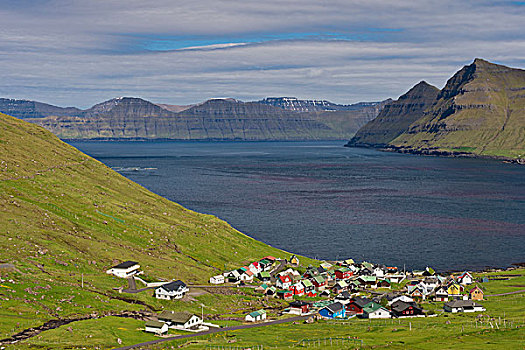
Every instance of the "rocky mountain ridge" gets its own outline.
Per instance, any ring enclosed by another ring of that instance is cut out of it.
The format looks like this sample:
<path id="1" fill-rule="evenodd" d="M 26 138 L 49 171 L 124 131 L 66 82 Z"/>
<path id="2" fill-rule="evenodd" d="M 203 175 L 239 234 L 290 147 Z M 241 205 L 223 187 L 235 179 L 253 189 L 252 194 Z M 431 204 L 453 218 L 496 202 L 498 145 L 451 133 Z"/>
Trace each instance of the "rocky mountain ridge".
<path id="1" fill-rule="evenodd" d="M 344 139 L 353 135 L 357 129 L 376 116 L 384 103 L 362 103 L 347 110 L 337 110 L 293 111 L 269 104 L 257 102 L 244 102 L 232 99 L 213 99 L 186 108 L 166 107 L 140 98 L 130 97 L 120 97 L 100 103 L 86 110 L 75 109 L 63 111 L 60 107 L 34 110 L 32 114 L 28 114 L 25 110 L 14 108 L 23 104 L 15 100 L 8 105 L 0 104 L 0 112 L 9 107 L 11 115 L 20 118 L 32 117 L 27 120 L 44 127 L 63 139 L 100 140 L 152 140 L 156 139 L 179 140 L 301 140 Z M 301 104 L 307 105 L 309 103 L 296 100 Z"/>
<path id="2" fill-rule="evenodd" d="M 402 104 L 402 98 L 387 105 L 376 119 L 366 125 L 349 141 L 348 146 L 382 147 L 402 152 L 462 156 L 498 157 L 522 160 L 525 156 L 525 70 L 498 65 L 482 59 L 475 59 L 472 64 L 464 66 L 449 79 L 443 89 L 437 93 L 432 101 L 433 94 L 427 93 L 421 108 L 404 115 L 402 111 L 390 113 L 395 106 Z M 389 112 L 392 120 L 397 119 L 397 131 L 386 136 L 383 130 L 389 128 L 389 124 L 385 117 Z"/>

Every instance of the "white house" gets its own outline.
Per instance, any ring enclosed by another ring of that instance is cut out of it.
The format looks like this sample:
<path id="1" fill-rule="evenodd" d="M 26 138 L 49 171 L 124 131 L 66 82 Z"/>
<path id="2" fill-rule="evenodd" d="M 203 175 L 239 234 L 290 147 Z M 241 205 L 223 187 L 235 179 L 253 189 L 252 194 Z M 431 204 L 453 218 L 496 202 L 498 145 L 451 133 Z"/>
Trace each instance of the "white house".
<path id="1" fill-rule="evenodd" d="M 240 280 L 242 281 L 249 282 L 253 281 L 254 275 L 252 271 L 248 269 L 249 270 L 243 271 L 240 275 Z"/>
<path id="2" fill-rule="evenodd" d="M 391 318 L 391 315 L 389 310 L 376 303 L 371 303 L 364 307 L 363 310 L 363 315 L 361 315 L 365 318 L 374 319 L 380 319 Z"/>
<path id="3" fill-rule="evenodd" d="M 166 323 L 152 320 L 146 322 L 145 327 L 145 331 L 149 333 L 153 333 L 159 335 L 167 333 L 169 328 L 167 324 Z"/>
<path id="4" fill-rule="evenodd" d="M 458 282 L 463 285 L 469 285 L 473 283 L 473 278 L 471 274 L 469 272 L 465 271 L 458 277 Z"/>
<path id="5" fill-rule="evenodd" d="M 215 275 L 217 276 L 212 276 L 209 281 L 212 284 L 223 284 L 225 281 L 225 279 L 223 275 Z"/>
<path id="6" fill-rule="evenodd" d="M 113 267 L 106 271 L 107 274 L 112 274 L 118 277 L 122 278 L 126 278 L 130 277 L 139 273 L 139 270 L 140 266 L 137 262 L 131 261 L 126 261 L 124 262 L 119 264 Z"/>
<path id="7" fill-rule="evenodd" d="M 227 277 L 229 282 L 237 282 L 240 280 L 241 276 L 241 275 L 238 270 L 233 270 L 229 272 L 227 272 L 225 277 Z"/>
<path id="8" fill-rule="evenodd" d="M 260 265 L 258 261 L 254 261 L 256 262 L 252 262 L 248 267 L 253 274 L 256 275 L 263 271 L 262 266 Z"/>
<path id="9" fill-rule="evenodd" d="M 378 267 L 376 267 L 373 272 L 373 274 L 377 277 L 384 277 L 385 275 L 384 270 L 382 268 Z"/>
<path id="10" fill-rule="evenodd" d="M 245 321 L 248 322 L 255 322 L 265 320 L 267 315 L 265 310 L 261 309 L 262 310 L 255 311 L 250 313 L 245 316 Z"/>
<path id="11" fill-rule="evenodd" d="M 288 275 L 280 275 L 276 280 L 276 286 L 283 289 L 288 289 L 290 288 L 292 284 L 292 280 L 290 276 Z"/>
<path id="12" fill-rule="evenodd" d="M 158 299 L 165 299 L 169 300 L 174 299 L 181 299 L 184 295 L 189 290 L 185 283 L 179 280 L 164 284 L 160 286 L 155 289 L 155 297 Z"/>
<path id="13" fill-rule="evenodd" d="M 196 315 L 186 312 L 163 311 L 158 317 L 159 320 L 166 323 L 170 328 L 183 330 L 195 328 L 198 328 L 202 325 L 203 321 L 201 318 Z"/>
<path id="14" fill-rule="evenodd" d="M 471 300 L 453 300 L 455 301 L 451 301 L 444 304 L 444 311 L 453 313 L 464 312 L 481 312 L 486 310 L 482 305 L 478 304 Z"/>

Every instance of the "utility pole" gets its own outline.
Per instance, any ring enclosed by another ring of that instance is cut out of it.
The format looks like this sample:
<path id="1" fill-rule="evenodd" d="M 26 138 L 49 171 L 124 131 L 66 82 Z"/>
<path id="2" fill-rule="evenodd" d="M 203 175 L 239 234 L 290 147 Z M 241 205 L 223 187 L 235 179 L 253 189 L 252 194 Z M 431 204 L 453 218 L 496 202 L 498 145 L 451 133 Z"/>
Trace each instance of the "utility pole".
<path id="1" fill-rule="evenodd" d="M 84 277 L 82 272 L 81 285 L 82 290 L 84 286 Z"/>

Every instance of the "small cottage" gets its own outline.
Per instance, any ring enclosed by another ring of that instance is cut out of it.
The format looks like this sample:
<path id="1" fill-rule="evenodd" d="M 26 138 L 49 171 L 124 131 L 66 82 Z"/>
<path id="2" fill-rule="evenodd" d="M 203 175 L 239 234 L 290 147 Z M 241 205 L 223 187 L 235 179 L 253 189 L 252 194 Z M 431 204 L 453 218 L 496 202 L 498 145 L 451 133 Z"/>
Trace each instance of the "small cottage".
<path id="1" fill-rule="evenodd" d="M 301 301 L 297 300 L 299 301 L 294 301 L 289 304 L 290 306 L 290 313 L 293 314 L 301 315 L 309 313 L 310 309 L 310 304 L 304 301 Z"/>
<path id="2" fill-rule="evenodd" d="M 415 316 L 424 315 L 423 311 L 422 309 L 418 307 L 416 303 L 407 303 L 403 301 L 399 300 L 398 300 L 391 305 L 391 311 L 393 316 L 400 317 L 411 317 Z"/>
<path id="3" fill-rule="evenodd" d="M 217 276 L 212 276 L 209 281 L 212 284 L 223 284 L 225 281 L 225 279 L 223 275 L 215 275 Z"/>
<path id="4" fill-rule="evenodd" d="M 351 314 L 362 314 L 365 306 L 372 302 L 373 301 L 365 297 L 355 297 L 355 298 L 350 301 L 350 302 L 346 304 L 346 311 Z"/>
<path id="5" fill-rule="evenodd" d="M 376 302 L 372 302 L 368 304 L 363 308 L 362 318 L 377 319 L 381 319 L 390 318 L 391 316 L 390 311 L 379 304 L 375 303 Z"/>
<path id="6" fill-rule="evenodd" d="M 469 272 L 465 271 L 458 277 L 458 282 L 463 285 L 468 285 L 472 284 L 474 279 L 473 278 L 471 274 Z"/>
<path id="7" fill-rule="evenodd" d="M 486 310 L 482 305 L 478 304 L 471 300 L 453 300 L 455 301 L 451 301 L 444 304 L 444 311 L 447 312 L 455 313 L 462 312 L 481 312 Z"/>
<path id="8" fill-rule="evenodd" d="M 283 289 L 288 289 L 290 288 L 292 284 L 292 280 L 290 276 L 288 275 L 281 275 L 277 277 L 276 282 L 276 286 Z"/>
<path id="9" fill-rule="evenodd" d="M 296 255 L 292 255 L 289 260 L 292 265 L 297 266 L 299 265 L 299 260 Z"/>
<path id="10" fill-rule="evenodd" d="M 106 271 L 107 274 L 112 274 L 120 278 L 127 278 L 135 275 L 139 273 L 139 270 L 140 266 L 137 262 L 131 261 L 126 261 L 124 262 L 119 264 L 113 267 Z"/>
<path id="11" fill-rule="evenodd" d="M 319 313 L 322 317 L 331 319 L 338 318 L 344 318 L 346 314 L 345 312 L 345 308 L 343 304 L 339 302 L 335 302 L 319 310 Z"/>
<path id="12" fill-rule="evenodd" d="M 293 285 L 292 286 L 291 290 L 293 291 L 294 295 L 301 296 L 305 294 L 304 285 L 300 282 L 298 282 Z"/>
<path id="13" fill-rule="evenodd" d="M 476 286 L 475 288 L 471 289 L 469 293 L 470 297 L 471 300 L 475 300 L 480 301 L 484 300 L 484 293 L 482 289 Z"/>
<path id="14" fill-rule="evenodd" d="M 167 333 L 169 328 L 167 324 L 166 323 L 153 320 L 152 320 L 145 322 L 145 332 L 152 333 L 159 335 L 165 334 Z"/>
<path id="15" fill-rule="evenodd" d="M 262 310 L 255 311 L 250 313 L 245 316 L 245 321 L 248 322 L 255 322 L 262 321 L 266 319 L 267 315 L 265 310 L 261 309 Z"/>
<path id="16" fill-rule="evenodd" d="M 435 292 L 434 293 L 434 301 L 439 302 L 448 301 L 448 293 L 446 288 L 442 286 L 438 288 L 437 288 Z"/>
<path id="17" fill-rule="evenodd" d="M 342 267 L 335 270 L 335 275 L 337 279 L 341 280 L 350 278 L 353 274 L 353 272 L 347 267 Z"/>
<path id="18" fill-rule="evenodd" d="M 164 284 L 160 286 L 155 289 L 155 297 L 158 299 L 164 299 L 168 300 L 177 299 L 181 299 L 189 290 L 185 283 L 179 280 Z"/>
<path id="19" fill-rule="evenodd" d="M 167 323 L 170 328 L 185 330 L 186 329 L 192 329 L 199 328 L 203 321 L 200 317 L 191 313 L 187 312 L 180 312 L 168 311 L 164 310 L 158 317 L 159 321 Z"/>

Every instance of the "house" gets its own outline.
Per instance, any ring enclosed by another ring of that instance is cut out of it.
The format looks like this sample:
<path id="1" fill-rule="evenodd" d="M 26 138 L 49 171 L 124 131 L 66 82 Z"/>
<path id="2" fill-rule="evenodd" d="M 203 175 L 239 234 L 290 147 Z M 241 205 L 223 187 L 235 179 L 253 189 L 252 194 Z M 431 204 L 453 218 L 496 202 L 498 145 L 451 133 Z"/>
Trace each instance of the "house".
<path id="1" fill-rule="evenodd" d="M 253 322 L 262 321 L 266 319 L 267 315 L 265 310 L 261 309 L 250 313 L 245 316 L 245 321 L 248 322 Z"/>
<path id="2" fill-rule="evenodd" d="M 423 273 L 424 276 L 431 276 L 435 275 L 435 270 L 432 268 L 427 266 L 425 269 L 425 271 Z"/>
<path id="3" fill-rule="evenodd" d="M 225 279 L 223 275 L 215 275 L 217 276 L 212 276 L 209 281 L 212 284 L 223 284 L 225 281 Z"/>
<path id="4" fill-rule="evenodd" d="M 271 296 L 275 295 L 277 291 L 276 287 L 272 286 L 267 289 L 265 294 L 269 296 Z"/>
<path id="5" fill-rule="evenodd" d="M 311 279 L 311 281 L 318 291 L 322 291 L 325 289 L 326 285 L 326 280 L 322 275 L 318 275 Z"/>
<path id="6" fill-rule="evenodd" d="M 292 284 L 292 280 L 290 276 L 288 275 L 279 275 L 276 280 L 276 286 L 283 289 L 288 289 L 290 288 Z"/>
<path id="7" fill-rule="evenodd" d="M 300 282 L 298 282 L 293 285 L 292 284 L 291 290 L 293 291 L 294 295 L 301 296 L 305 294 L 305 289 L 304 285 Z"/>
<path id="8" fill-rule="evenodd" d="M 341 280 L 350 278 L 353 274 L 352 270 L 351 270 L 347 267 L 342 267 L 335 270 L 335 272 L 336 278 Z"/>
<path id="9" fill-rule="evenodd" d="M 290 306 L 290 313 L 292 314 L 303 315 L 309 313 L 310 309 L 310 304 L 304 301 L 294 301 L 289 304 Z"/>
<path id="10" fill-rule="evenodd" d="M 131 261 L 126 261 L 124 262 L 119 264 L 113 267 L 106 271 L 107 274 L 112 274 L 120 278 L 127 278 L 135 275 L 139 273 L 139 270 L 140 266 L 137 262 Z"/>
<path id="11" fill-rule="evenodd" d="M 399 300 L 393 303 L 392 302 L 391 309 L 392 315 L 396 317 L 406 317 L 424 315 L 423 310 L 417 306 L 417 304 L 413 302 L 409 303 L 404 302 L 404 301 Z"/>
<path id="12" fill-rule="evenodd" d="M 229 282 L 233 282 L 234 283 L 240 281 L 241 275 L 238 270 L 233 270 L 228 273 L 227 272 L 226 278 L 227 278 Z"/>
<path id="13" fill-rule="evenodd" d="M 378 280 L 377 285 L 378 288 L 391 288 L 391 281 L 387 278 L 383 278 Z"/>
<path id="14" fill-rule="evenodd" d="M 478 304 L 471 300 L 457 300 L 453 301 L 450 301 L 444 304 L 444 311 L 447 312 L 455 313 L 462 312 L 481 312 L 486 310 L 482 305 Z"/>
<path id="15" fill-rule="evenodd" d="M 250 269 L 246 268 L 244 268 L 246 269 L 240 268 L 244 270 L 242 271 L 244 272 L 240 273 L 240 280 L 245 282 L 249 282 L 253 281 L 254 275 L 252 271 Z"/>
<path id="16" fill-rule="evenodd" d="M 412 299 L 419 300 L 424 300 L 426 297 L 426 290 L 422 287 L 419 285 L 418 284 L 415 288 L 414 287 L 410 293 L 409 291 L 409 295 Z"/>
<path id="17" fill-rule="evenodd" d="M 276 258 L 272 256 L 267 256 L 262 259 L 264 259 L 270 261 L 272 264 L 277 261 L 277 258 Z"/>
<path id="18" fill-rule="evenodd" d="M 309 266 L 306 270 L 304 274 L 303 275 L 304 278 L 312 278 L 318 275 L 319 273 L 319 271 L 313 267 L 311 266 Z"/>
<path id="19" fill-rule="evenodd" d="M 389 318 L 391 317 L 390 311 L 379 304 L 375 303 L 376 302 L 372 302 L 368 304 L 363 308 L 362 318 L 376 319 L 380 319 Z"/>
<path id="20" fill-rule="evenodd" d="M 261 259 L 259 262 L 259 266 L 265 271 L 271 270 L 272 262 L 266 259 Z"/>
<path id="21" fill-rule="evenodd" d="M 472 284 L 474 279 L 473 278 L 471 274 L 469 272 L 465 271 L 458 277 L 458 282 L 463 285 L 468 285 Z"/>
<path id="22" fill-rule="evenodd" d="M 471 289 L 469 293 L 470 297 L 471 300 L 475 300 L 480 301 L 484 300 L 484 293 L 482 289 L 477 286 L 475 288 Z"/>
<path id="23" fill-rule="evenodd" d="M 329 298 L 331 294 L 330 290 L 326 289 L 322 291 L 319 294 L 320 297 L 325 297 Z"/>
<path id="24" fill-rule="evenodd" d="M 269 272 L 267 271 L 263 271 L 259 273 L 258 278 L 260 280 L 264 282 L 268 282 L 271 281 L 271 276 Z"/>
<path id="25" fill-rule="evenodd" d="M 253 262 L 249 265 L 248 266 L 249 270 L 255 275 L 259 274 L 262 270 L 263 270 L 258 261 L 254 262 Z"/>
<path id="26" fill-rule="evenodd" d="M 263 284 L 255 288 L 255 292 L 265 294 L 269 287 L 267 284 L 263 283 Z"/>
<path id="27" fill-rule="evenodd" d="M 315 297 L 317 294 L 315 287 L 311 281 L 306 279 L 301 281 L 304 287 L 304 294 L 311 297 Z"/>
<path id="28" fill-rule="evenodd" d="M 295 256 L 297 255 L 292 255 L 289 260 L 292 265 L 297 266 L 299 265 L 299 259 Z"/>
<path id="29" fill-rule="evenodd" d="M 366 287 L 376 288 L 377 284 L 377 280 L 376 276 L 362 276 L 358 277 L 358 280 L 361 284 L 362 285 Z"/>
<path id="30" fill-rule="evenodd" d="M 301 274 L 297 271 L 293 269 L 289 268 L 288 269 L 278 274 L 279 275 L 289 275 L 293 281 L 299 280 L 301 278 Z"/>
<path id="31" fill-rule="evenodd" d="M 198 316 L 188 312 L 163 311 L 158 317 L 159 321 L 167 323 L 170 328 L 181 329 L 183 330 L 188 329 L 198 328 L 202 324 L 203 320 Z"/>
<path id="32" fill-rule="evenodd" d="M 347 259 L 343 261 L 344 264 L 348 266 L 356 264 L 355 263 L 355 261 L 354 260 L 350 258 L 351 259 Z"/>
<path id="33" fill-rule="evenodd" d="M 323 262 L 319 265 L 322 267 L 326 270 L 328 270 L 333 266 L 332 264 L 325 261 L 326 262 Z"/>
<path id="34" fill-rule="evenodd" d="M 363 308 L 367 305 L 373 301 L 365 297 L 355 297 L 355 298 L 350 301 L 350 302 L 346 304 L 346 311 L 351 314 L 362 314 L 363 312 Z"/>
<path id="35" fill-rule="evenodd" d="M 281 299 L 288 300 L 289 300 L 293 299 L 293 295 L 294 295 L 293 291 L 289 290 L 280 290 L 278 291 L 277 292 L 277 297 Z"/>
<path id="36" fill-rule="evenodd" d="M 446 288 L 442 286 L 435 290 L 434 295 L 434 301 L 440 302 L 444 301 L 448 301 L 448 293 Z"/>
<path id="37" fill-rule="evenodd" d="M 168 300 L 175 299 L 181 299 L 189 290 L 185 283 L 179 280 L 164 284 L 160 286 L 155 289 L 155 297 L 158 299 L 164 299 Z"/>
<path id="38" fill-rule="evenodd" d="M 333 292 L 337 294 L 338 294 L 348 289 L 348 284 L 345 280 L 341 280 L 336 283 L 332 289 Z"/>
<path id="39" fill-rule="evenodd" d="M 345 308 L 343 304 L 339 302 L 335 302 L 319 310 L 319 313 L 322 317 L 331 319 L 336 318 L 344 318 L 345 316 Z"/>
<path id="40" fill-rule="evenodd" d="M 380 278 L 385 276 L 385 272 L 381 267 L 377 267 L 372 271 L 373 275 L 375 275 L 375 276 Z"/>
<path id="41" fill-rule="evenodd" d="M 456 296 L 460 295 L 463 290 L 464 290 L 463 286 L 462 286 L 455 282 L 451 282 L 447 287 L 447 292 L 449 296 Z"/>
<path id="42" fill-rule="evenodd" d="M 347 291 L 343 291 L 335 297 L 335 301 L 338 301 L 344 304 L 346 304 L 350 302 L 351 298 L 351 296 L 349 292 Z"/>
<path id="43" fill-rule="evenodd" d="M 159 335 L 165 334 L 167 333 L 169 328 L 167 323 L 152 320 L 145 322 L 145 332 L 152 333 Z"/>

